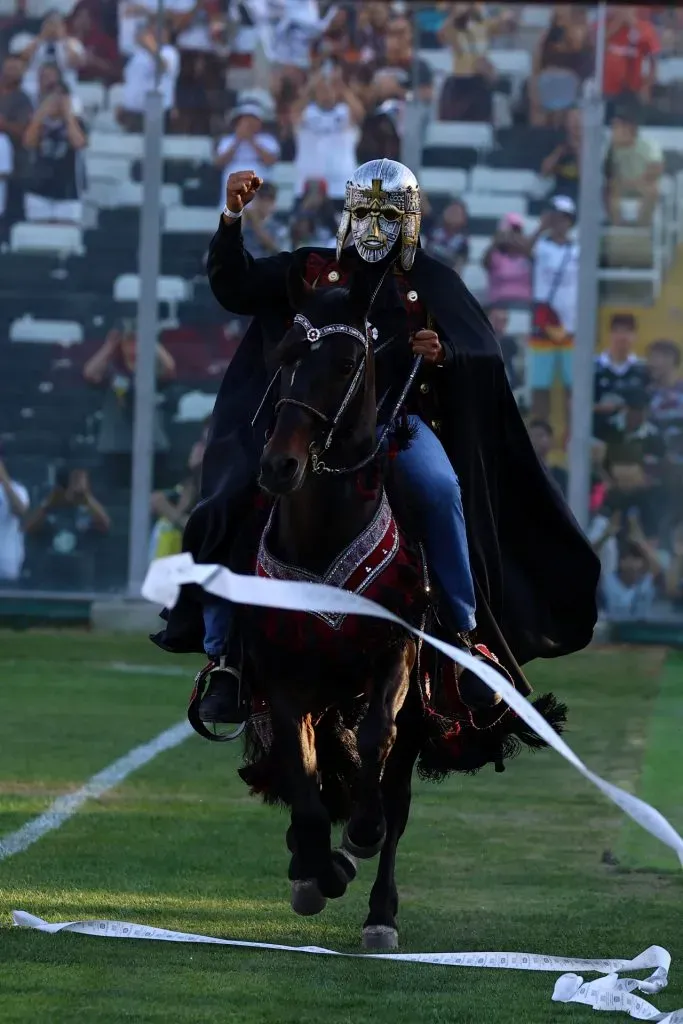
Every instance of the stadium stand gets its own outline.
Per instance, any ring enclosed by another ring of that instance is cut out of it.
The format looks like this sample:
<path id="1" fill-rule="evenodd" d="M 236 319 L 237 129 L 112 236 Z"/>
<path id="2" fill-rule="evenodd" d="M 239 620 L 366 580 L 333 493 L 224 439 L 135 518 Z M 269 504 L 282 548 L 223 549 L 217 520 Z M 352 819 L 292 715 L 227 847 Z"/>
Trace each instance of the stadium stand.
<path id="1" fill-rule="evenodd" d="M 272 135 L 280 153 L 263 174 L 274 189 L 274 209 L 264 203 L 257 247 L 268 235 L 271 247 L 330 239 L 339 205 L 338 168 L 369 137 L 373 155 L 397 156 L 406 102 L 414 95 L 422 107 L 421 167 L 416 169 L 426 197 L 423 243 L 454 264 L 480 300 L 508 308 L 504 331 L 513 344 L 517 394 L 524 405 L 532 402 L 527 341 L 531 326 L 531 279 L 504 299 L 496 298 L 490 252 L 508 253 L 499 235 L 504 221 L 523 239 L 534 235 L 553 195 L 577 199 L 578 169 L 570 116 L 592 67 L 592 24 L 583 6 L 342 2 L 307 0 L 181 0 L 166 5 L 165 79 L 167 130 L 163 146 L 161 261 L 158 295 L 163 344 L 175 367 L 161 390 L 158 486 L 172 487 L 183 479 L 190 445 L 199 437 L 215 389 L 245 326 L 215 305 L 204 278 L 204 256 L 222 204 L 216 140 L 233 138 L 236 161 L 253 155 L 253 131 Z M 98 539 L 96 585 L 109 591 L 123 586 L 129 492 L 103 469 L 102 435 L 112 396 L 129 411 L 132 364 L 120 339 L 135 333 L 143 142 L 141 118 L 131 115 L 156 45 L 143 19 L 105 0 L 0 0 L 0 140 L 6 138 L 7 167 L 0 150 L 0 438 L 10 475 L 29 489 L 34 504 L 52 489 L 60 466 L 85 467 L 113 523 L 109 535 Z M 683 19 L 677 7 L 614 8 L 609 32 L 627 31 L 617 19 L 632 18 L 630 30 L 643 44 L 625 77 L 612 88 L 620 69 L 610 63 L 609 114 L 636 121 L 629 151 L 643 163 L 658 165 L 651 215 L 643 217 L 642 197 L 618 193 L 621 152 L 614 152 L 606 126 L 604 228 L 601 279 L 605 304 L 655 305 L 679 254 L 683 221 Z M 82 370 L 115 330 L 119 339 L 99 389 L 85 383 Z M 59 583 L 41 576 L 40 550 L 29 547 L 17 585 L 31 588 Z M 35 119 L 54 125 L 51 137 L 35 151 L 26 147 L 26 132 Z M 304 188 L 295 158 L 302 145 L 310 156 L 310 176 L 324 185 Z M 51 223 L 39 219 L 25 198 L 35 191 L 52 206 Z M 43 86 L 49 64 L 66 89 L 59 104 Z M 84 149 L 63 142 L 73 121 L 87 135 Z M 331 124 L 330 107 L 346 121 L 343 130 Z"/>

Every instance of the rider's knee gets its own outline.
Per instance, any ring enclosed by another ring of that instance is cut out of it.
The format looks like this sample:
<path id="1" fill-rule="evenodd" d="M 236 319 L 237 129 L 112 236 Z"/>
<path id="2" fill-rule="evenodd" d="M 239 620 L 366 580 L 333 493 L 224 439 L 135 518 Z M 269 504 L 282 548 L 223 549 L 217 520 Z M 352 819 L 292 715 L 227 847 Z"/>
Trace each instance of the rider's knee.
<path id="1" fill-rule="evenodd" d="M 430 502 L 441 511 L 448 511 L 455 505 L 461 505 L 461 496 L 459 480 L 455 472 L 439 472 L 435 474 L 431 481 L 430 492 Z"/>

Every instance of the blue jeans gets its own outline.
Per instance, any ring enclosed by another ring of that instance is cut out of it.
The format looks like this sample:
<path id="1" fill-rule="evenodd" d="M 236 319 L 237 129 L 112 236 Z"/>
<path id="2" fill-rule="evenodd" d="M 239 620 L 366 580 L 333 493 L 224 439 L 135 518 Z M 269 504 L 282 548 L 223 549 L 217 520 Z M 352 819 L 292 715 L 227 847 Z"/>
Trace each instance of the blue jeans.
<path id="1" fill-rule="evenodd" d="M 426 424 L 416 416 L 410 416 L 410 422 L 416 432 L 410 448 L 397 454 L 395 464 L 397 472 L 413 498 L 417 513 L 422 519 L 425 550 L 430 568 L 437 578 L 451 612 L 450 625 L 460 633 L 474 629 L 476 605 L 459 481 L 438 438 Z M 219 598 L 212 598 L 204 607 L 205 651 L 211 657 L 217 657 L 224 653 L 232 618 L 232 609 L 229 603 Z"/>

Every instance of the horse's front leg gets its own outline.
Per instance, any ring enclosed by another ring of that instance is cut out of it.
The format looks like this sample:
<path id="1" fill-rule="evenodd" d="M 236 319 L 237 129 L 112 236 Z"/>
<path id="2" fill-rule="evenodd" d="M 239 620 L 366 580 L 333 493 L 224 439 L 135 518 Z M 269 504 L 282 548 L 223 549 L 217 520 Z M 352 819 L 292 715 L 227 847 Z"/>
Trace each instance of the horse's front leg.
<path id="1" fill-rule="evenodd" d="M 420 717 L 422 708 L 413 706 L 410 694 L 397 721 L 398 736 L 387 763 L 381 785 L 387 832 L 380 856 L 376 879 L 371 892 L 369 904 L 369 914 L 363 927 L 363 944 L 366 949 L 389 949 L 398 947 L 397 913 L 399 900 L 395 877 L 395 863 L 398 844 L 408 822 L 411 800 L 411 784 L 413 768 L 419 753 L 422 736 Z"/>
<path id="2" fill-rule="evenodd" d="M 396 739 L 396 720 L 408 693 L 410 675 L 415 661 L 416 649 L 413 641 L 407 641 L 397 653 L 388 671 L 370 682 L 369 707 L 357 730 L 357 745 L 361 763 L 354 795 L 354 805 L 342 842 L 343 848 L 356 857 L 365 859 L 375 856 L 382 847 L 387 831 L 382 799 L 381 782 L 384 766 Z"/>
<path id="3" fill-rule="evenodd" d="M 311 714 L 298 707 L 296 702 L 274 686 L 271 701 L 271 711 L 273 727 L 273 750 L 277 752 L 276 768 L 281 774 L 281 793 L 291 809 L 291 825 L 287 834 L 287 841 L 292 857 L 290 862 L 289 875 L 292 885 L 292 906 L 298 913 L 311 914 L 320 912 L 324 908 L 326 898 L 337 898 L 345 892 L 347 879 L 334 862 L 331 847 L 331 823 L 329 815 L 321 800 L 315 742 L 315 732 Z"/>

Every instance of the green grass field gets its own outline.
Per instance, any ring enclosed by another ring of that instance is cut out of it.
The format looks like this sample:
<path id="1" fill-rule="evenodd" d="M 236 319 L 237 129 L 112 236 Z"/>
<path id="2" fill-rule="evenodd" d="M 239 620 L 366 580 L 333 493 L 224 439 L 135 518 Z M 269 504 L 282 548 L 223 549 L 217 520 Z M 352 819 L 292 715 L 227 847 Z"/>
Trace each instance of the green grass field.
<path id="1" fill-rule="evenodd" d="M 25 851 L 0 863 L 0 1020 L 5 1024 L 156 1022 L 223 1024 L 396 1024 L 558 1024 L 593 1020 L 591 1009 L 551 1003 L 554 975 L 468 970 L 150 942 L 109 941 L 68 934 L 52 936 L 10 927 L 11 909 L 23 909 L 54 921 L 106 917 L 219 936 L 357 950 L 374 866 L 366 864 L 346 898 L 315 919 L 297 919 L 289 910 L 284 814 L 251 800 L 234 772 L 239 753 L 192 738 L 158 758 Z M 633 956 L 654 942 L 668 947 L 674 959 L 670 988 L 654 999 L 661 1009 L 683 1007 L 680 870 L 672 853 L 636 836 L 619 811 L 553 752 L 521 756 L 502 776 L 491 771 L 438 786 L 417 784 L 411 823 L 398 855 L 403 950 L 524 950 L 571 956 Z M 0 643 L 0 838 L 16 829 L 120 756 L 182 718 L 196 658 L 186 663 L 188 676 L 120 671 L 114 662 L 176 670 L 184 661 L 162 656 L 142 639 L 39 633 L 1 633 Z M 540 664 L 530 673 L 537 690 L 554 689 L 571 707 L 569 742 L 596 772 L 655 803 L 682 830 L 683 794 L 680 765 L 683 663 L 656 650 L 598 650 L 553 664 Z M 616 866 L 602 862 L 606 850 L 621 861 Z"/>

